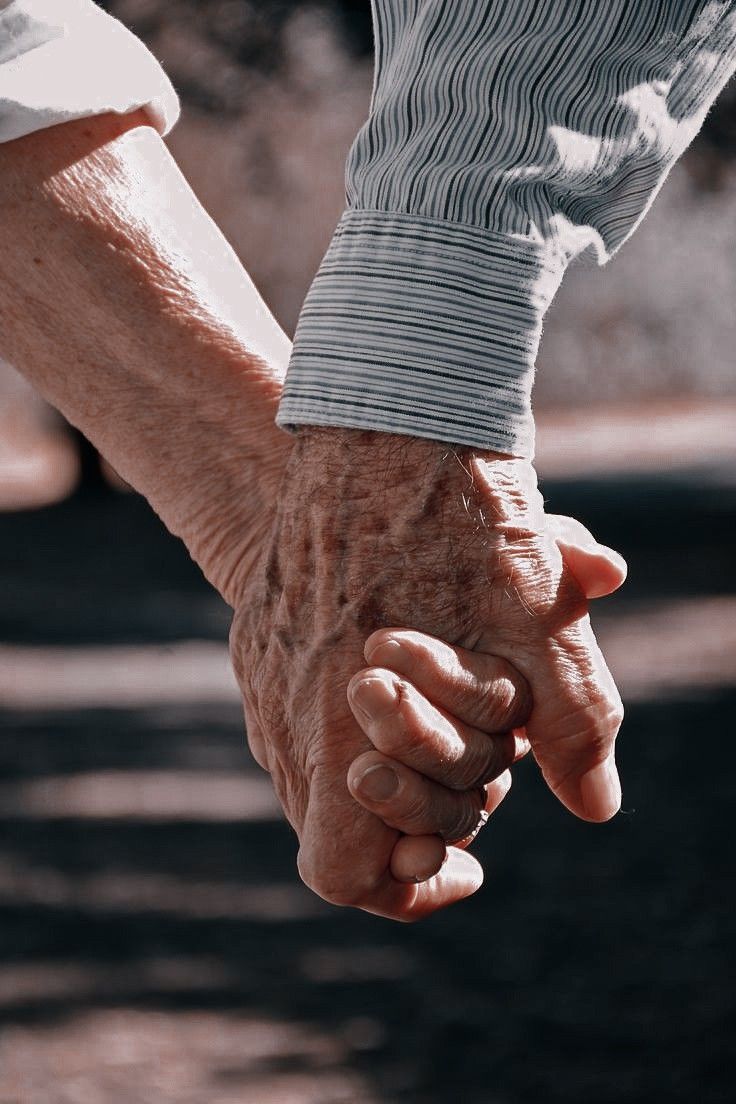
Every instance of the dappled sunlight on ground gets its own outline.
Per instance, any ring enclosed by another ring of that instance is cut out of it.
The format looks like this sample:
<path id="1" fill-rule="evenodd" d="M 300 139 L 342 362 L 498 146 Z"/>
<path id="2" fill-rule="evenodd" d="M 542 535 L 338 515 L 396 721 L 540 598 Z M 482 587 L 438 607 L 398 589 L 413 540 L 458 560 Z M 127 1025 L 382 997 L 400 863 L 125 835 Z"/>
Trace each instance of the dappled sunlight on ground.
<path id="1" fill-rule="evenodd" d="M 348 1066 L 352 1049 L 367 1040 L 368 1048 L 380 1031 L 369 1019 L 347 1024 L 343 1036 L 321 1032 L 308 1025 L 222 1013 L 201 1013 L 125 1012 L 111 1010 L 73 1017 L 61 1026 L 31 1030 L 21 1027 L 11 1028 L 0 1042 L 0 1093 L 3 1100 L 17 1100 L 27 1104 L 55 1104 L 62 1101 L 108 1104 L 216 1104 L 382 1104 L 382 1099 Z"/>
<path id="2" fill-rule="evenodd" d="M 734 938 L 730 820 L 736 793 L 736 753 L 730 736 L 736 704 L 733 572 L 736 483 L 733 466 L 702 464 L 664 473 L 620 473 L 568 482 L 542 480 L 549 509 L 576 514 L 629 559 L 630 577 L 622 593 L 599 604 L 596 628 L 624 691 L 627 711 L 619 752 L 624 791 L 623 812 L 609 825 L 592 827 L 573 820 L 548 795 L 530 761 L 518 768 L 513 793 L 475 846 L 486 868 L 486 885 L 474 899 L 416 928 L 399 926 L 321 903 L 296 878 L 296 839 L 279 815 L 266 775 L 249 759 L 226 649 L 228 613 L 138 497 L 88 493 L 46 512 L 0 516 L 0 612 L 3 640 L 0 664 L 0 1100 L 8 1104 L 336 1104 L 442 1104 L 461 1098 L 491 1104 L 637 1104 L 645 1100 L 713 1104 L 729 1099 L 734 1075 L 729 1020 L 736 1010 L 728 962 Z"/>
<path id="3" fill-rule="evenodd" d="M 267 777 L 252 777 L 206 772 L 121 770 L 50 776 L 28 782 L 16 782 L 8 786 L 0 785 L 0 805 L 6 812 L 22 818 L 49 820 L 72 817 L 84 818 L 140 820 L 231 821 L 254 820 L 271 821 L 279 818 L 280 810 Z"/>
<path id="4" fill-rule="evenodd" d="M 543 409 L 537 419 L 536 466 L 542 478 L 571 479 L 628 473 L 634 475 L 680 472 L 692 467 L 711 470 L 721 463 L 730 473 L 736 464 L 736 400 L 725 398 L 714 400 L 684 398 L 679 400 L 642 402 L 575 409 Z"/>
<path id="5" fill-rule="evenodd" d="M 116 706 L 173 703 L 239 702 L 237 686 L 229 661 L 226 645 L 202 640 L 163 645 L 35 647 L 0 646 L 0 705 L 42 708 Z"/>

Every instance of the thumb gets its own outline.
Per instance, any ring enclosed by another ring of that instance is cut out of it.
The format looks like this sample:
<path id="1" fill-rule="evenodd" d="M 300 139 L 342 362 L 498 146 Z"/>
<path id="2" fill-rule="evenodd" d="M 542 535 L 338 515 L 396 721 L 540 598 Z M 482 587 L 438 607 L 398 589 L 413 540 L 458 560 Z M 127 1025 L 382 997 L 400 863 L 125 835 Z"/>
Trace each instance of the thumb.
<path id="1" fill-rule="evenodd" d="M 550 529 L 567 567 L 588 599 L 606 596 L 618 589 L 626 579 L 627 565 L 623 557 L 612 549 L 597 542 L 588 529 L 576 519 L 563 515 L 548 515 Z"/>
<path id="2" fill-rule="evenodd" d="M 620 808 L 621 788 L 615 761 L 615 740 L 623 718 L 623 709 L 618 691 L 586 618 L 557 636 L 553 646 L 554 659 L 549 667 L 542 663 L 537 685 L 533 687 L 536 704 L 526 730 L 534 756 L 549 787 L 566 807 L 576 815 L 590 821 L 599 822 L 610 819 Z"/>

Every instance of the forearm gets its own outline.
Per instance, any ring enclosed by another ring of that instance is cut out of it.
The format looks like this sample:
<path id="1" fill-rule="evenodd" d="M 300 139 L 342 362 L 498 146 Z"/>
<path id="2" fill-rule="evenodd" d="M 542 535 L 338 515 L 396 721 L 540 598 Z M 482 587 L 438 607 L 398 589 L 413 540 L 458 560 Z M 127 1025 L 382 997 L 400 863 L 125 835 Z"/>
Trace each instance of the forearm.
<path id="1" fill-rule="evenodd" d="M 49 129 L 3 145 L 0 163 L 0 353 L 22 371 L 152 504 L 169 528 L 182 537 L 206 573 L 228 598 L 236 589 L 244 534 L 264 519 L 290 440 L 272 424 L 291 347 L 219 231 L 202 209 L 155 131 L 140 117 L 102 116 Z"/>

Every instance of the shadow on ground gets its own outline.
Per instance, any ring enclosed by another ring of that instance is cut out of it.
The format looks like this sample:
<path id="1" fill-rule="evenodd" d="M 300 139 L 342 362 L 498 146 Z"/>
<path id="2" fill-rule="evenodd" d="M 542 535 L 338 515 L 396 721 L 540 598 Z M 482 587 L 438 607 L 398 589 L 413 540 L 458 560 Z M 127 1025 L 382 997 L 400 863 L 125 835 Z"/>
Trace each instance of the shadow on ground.
<path id="1" fill-rule="evenodd" d="M 461 1099 L 494 1104 L 619 1104 L 733 1099 L 734 960 L 733 859 L 729 826 L 736 788 L 736 752 L 732 736 L 736 689 L 723 685 L 693 691 L 685 685 L 657 700 L 639 700 L 629 709 L 619 755 L 625 787 L 624 811 L 612 824 L 594 828 L 574 821 L 547 794 L 529 763 L 520 768 L 514 795 L 479 842 L 487 883 L 475 899 L 411 929 L 322 905 L 297 883 L 290 830 L 264 808 L 249 819 L 210 819 L 181 807 L 170 817 L 49 813 L 8 799 L 61 777 L 198 773 L 261 778 L 246 754 L 236 701 L 121 708 L 7 709 L 1 714 L 0 779 L 7 804 L 0 812 L 0 1100 L 8 1104 L 190 1102 L 444 1104 Z M 0 517 L 3 640 L 11 644 L 98 645 L 225 639 L 227 615 L 178 546 L 135 497 L 87 496 L 36 514 Z M 697 474 L 674 481 L 611 481 L 547 487 L 551 508 L 579 515 L 631 560 L 631 583 L 624 598 L 610 600 L 607 617 L 657 597 L 727 595 L 733 591 L 734 483 Z"/>

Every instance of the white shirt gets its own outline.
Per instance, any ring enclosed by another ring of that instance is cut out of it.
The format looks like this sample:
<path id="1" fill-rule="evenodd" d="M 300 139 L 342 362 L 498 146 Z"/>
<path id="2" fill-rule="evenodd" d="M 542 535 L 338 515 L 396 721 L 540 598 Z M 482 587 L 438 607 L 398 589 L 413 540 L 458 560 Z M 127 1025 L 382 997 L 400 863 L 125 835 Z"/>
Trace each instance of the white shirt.
<path id="1" fill-rule="evenodd" d="M 0 141 L 7 141 L 53 125 L 106 112 L 125 113 L 144 107 L 161 134 L 167 133 L 179 117 L 179 102 L 172 85 L 151 52 L 118 21 L 102 11 L 92 0 L 0 0 Z"/>

